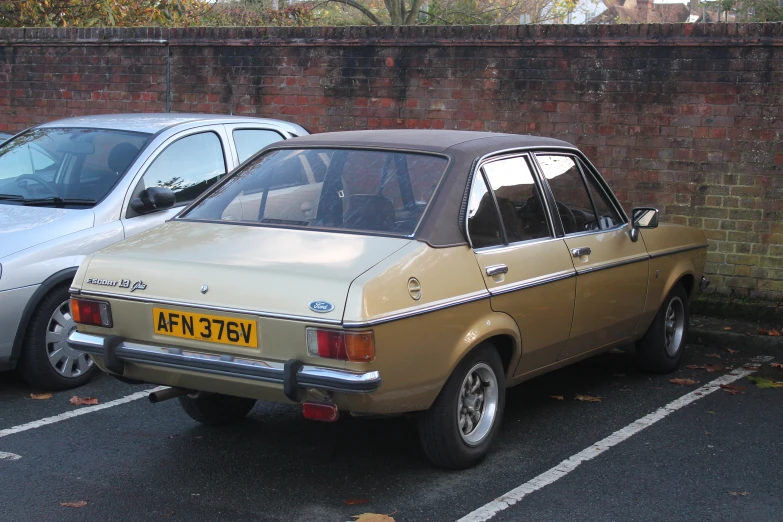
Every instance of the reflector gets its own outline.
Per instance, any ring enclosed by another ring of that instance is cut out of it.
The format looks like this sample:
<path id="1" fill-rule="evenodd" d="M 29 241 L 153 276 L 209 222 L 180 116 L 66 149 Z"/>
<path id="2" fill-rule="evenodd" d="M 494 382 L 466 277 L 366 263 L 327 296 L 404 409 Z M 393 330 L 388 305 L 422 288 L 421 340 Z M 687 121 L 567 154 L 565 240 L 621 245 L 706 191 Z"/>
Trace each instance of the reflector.
<path id="1" fill-rule="evenodd" d="M 306 402 L 302 404 L 302 410 L 303 416 L 307 419 L 328 422 L 335 422 L 338 418 L 339 412 L 336 406 L 332 404 L 312 402 Z"/>

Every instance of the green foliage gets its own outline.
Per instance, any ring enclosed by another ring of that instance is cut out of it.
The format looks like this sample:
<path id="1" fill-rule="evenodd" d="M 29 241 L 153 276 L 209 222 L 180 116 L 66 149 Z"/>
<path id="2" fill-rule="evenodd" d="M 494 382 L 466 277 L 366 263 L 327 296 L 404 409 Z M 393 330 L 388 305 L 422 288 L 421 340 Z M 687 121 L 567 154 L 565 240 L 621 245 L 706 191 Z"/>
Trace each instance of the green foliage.
<path id="1" fill-rule="evenodd" d="M 492 13 L 482 9 L 476 0 L 458 0 L 446 5 L 440 0 L 435 0 L 430 2 L 426 9 L 422 9 L 423 13 L 420 13 L 419 22 L 430 25 L 459 25 L 482 24 L 490 24 L 494 23 L 494 17 Z"/>
<path id="2" fill-rule="evenodd" d="M 308 26 L 315 25 L 315 21 L 312 4 L 303 2 L 277 10 L 273 8 L 271 4 L 259 1 L 234 1 L 217 3 L 199 19 L 199 25 L 208 26 Z"/>
<path id="3" fill-rule="evenodd" d="M 106 26 L 110 27 L 129 26 L 164 26 L 169 25 L 188 26 L 198 22 L 203 14 L 210 9 L 208 4 L 202 0 L 1 0 L 0 5 L 0 26 L 11 27 L 85 27 Z"/>

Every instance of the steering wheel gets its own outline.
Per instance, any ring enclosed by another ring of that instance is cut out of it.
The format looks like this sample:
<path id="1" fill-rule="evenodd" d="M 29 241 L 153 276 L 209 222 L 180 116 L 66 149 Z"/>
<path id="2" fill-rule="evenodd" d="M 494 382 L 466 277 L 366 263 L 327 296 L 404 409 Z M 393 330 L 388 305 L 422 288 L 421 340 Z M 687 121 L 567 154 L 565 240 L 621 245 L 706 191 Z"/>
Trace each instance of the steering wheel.
<path id="1" fill-rule="evenodd" d="M 556 200 L 556 205 L 562 220 L 564 216 L 570 220 L 571 227 L 567 227 L 564 220 L 563 226 L 565 230 L 563 231 L 566 233 L 571 233 L 567 230 L 577 231 L 577 221 L 575 216 L 571 209 L 566 205 Z"/>
<path id="2" fill-rule="evenodd" d="M 48 182 L 39 176 L 32 174 L 24 174 L 17 177 L 16 180 L 17 183 L 26 179 L 32 180 L 42 185 L 48 189 L 54 196 L 59 194 L 55 187 L 54 187 Z M 30 192 L 25 185 L 18 185 L 25 189 L 29 194 Z"/>

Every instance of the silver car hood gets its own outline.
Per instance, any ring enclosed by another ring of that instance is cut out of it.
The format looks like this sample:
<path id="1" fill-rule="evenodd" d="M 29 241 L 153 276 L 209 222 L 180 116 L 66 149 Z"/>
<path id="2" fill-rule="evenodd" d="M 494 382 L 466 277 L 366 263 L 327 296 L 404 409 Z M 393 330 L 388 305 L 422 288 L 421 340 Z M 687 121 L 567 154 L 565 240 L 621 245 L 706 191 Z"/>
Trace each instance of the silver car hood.
<path id="1" fill-rule="evenodd" d="M 15 253 L 60 237 L 94 227 L 94 212 L 90 209 L 65 209 L 45 207 L 32 207 L 4 204 L 0 204 L 0 259 Z"/>

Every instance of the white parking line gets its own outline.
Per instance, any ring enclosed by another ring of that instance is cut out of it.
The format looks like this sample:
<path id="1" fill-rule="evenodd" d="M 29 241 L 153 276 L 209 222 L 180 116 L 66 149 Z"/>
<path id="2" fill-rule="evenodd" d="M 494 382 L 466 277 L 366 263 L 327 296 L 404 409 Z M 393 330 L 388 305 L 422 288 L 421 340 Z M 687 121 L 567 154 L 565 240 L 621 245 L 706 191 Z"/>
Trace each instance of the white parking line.
<path id="1" fill-rule="evenodd" d="M 13 453 L 1 452 L 0 453 L 0 460 L 17 460 L 21 459 L 21 456 Z"/>
<path id="2" fill-rule="evenodd" d="M 554 467 L 459 519 L 457 522 L 483 522 L 489 520 L 502 511 L 512 506 L 528 495 L 562 478 L 572 472 L 582 463 L 590 460 L 601 454 L 610 448 L 629 438 L 674 412 L 720 389 L 720 385 L 730 384 L 754 372 L 755 370 L 737 369 L 675 400 L 653 412 L 639 419 L 560 463 Z"/>
<path id="3" fill-rule="evenodd" d="M 162 386 L 135 393 L 118 399 L 94 406 L 89 406 L 74 410 L 50 417 L 45 418 L 10 428 L 0 430 L 0 438 L 29 430 L 34 429 L 83 415 L 117 406 L 145 398 L 152 392 L 168 388 L 165 386 Z"/>

